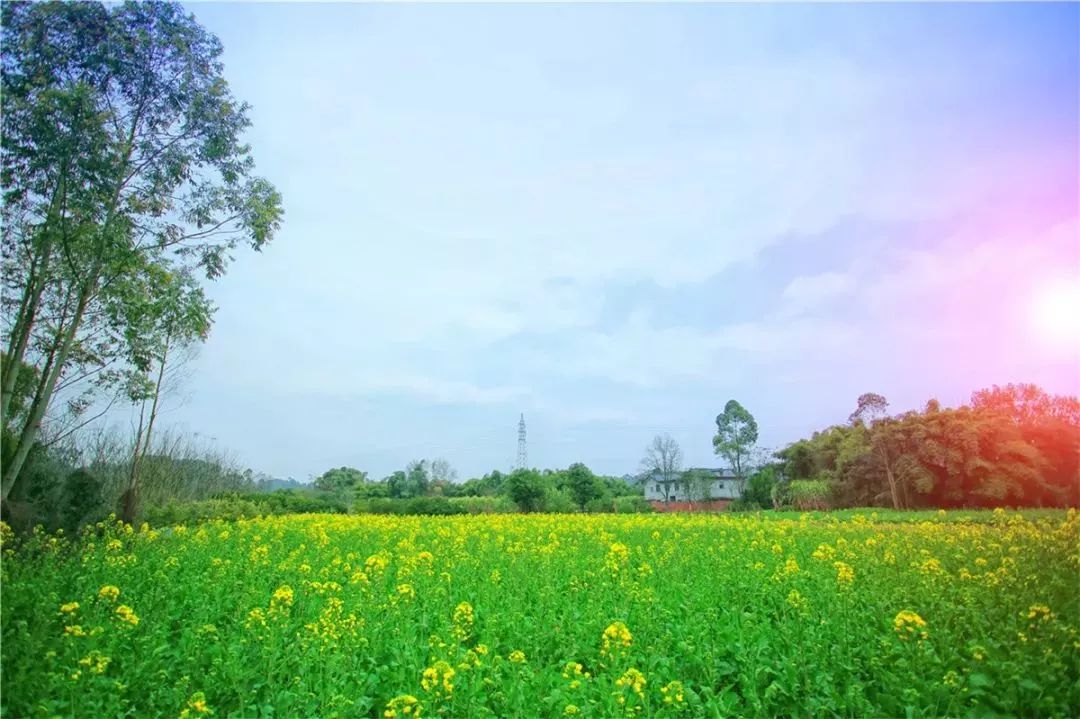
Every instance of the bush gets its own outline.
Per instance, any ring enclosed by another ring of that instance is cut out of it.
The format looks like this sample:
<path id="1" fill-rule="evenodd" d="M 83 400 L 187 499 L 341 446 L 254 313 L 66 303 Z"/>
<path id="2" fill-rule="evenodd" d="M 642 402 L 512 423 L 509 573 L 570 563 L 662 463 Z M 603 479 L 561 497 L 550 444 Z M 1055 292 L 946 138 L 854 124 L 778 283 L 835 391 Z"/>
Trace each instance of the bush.
<path id="1" fill-rule="evenodd" d="M 610 495 L 593 499 L 587 502 L 584 509 L 589 513 L 610 513 L 614 512 L 614 500 Z"/>
<path id="2" fill-rule="evenodd" d="M 744 494 L 744 498 L 764 508 L 774 508 L 773 492 L 777 484 L 776 471 L 773 466 L 766 466 L 753 473 L 747 480 Z"/>
<path id="3" fill-rule="evenodd" d="M 772 505 L 774 509 L 779 509 L 791 506 L 793 501 L 791 492 L 790 483 L 781 481 L 776 483 L 773 487 L 771 493 Z"/>
<path id="4" fill-rule="evenodd" d="M 271 493 L 219 493 L 206 500 L 183 502 L 172 500 L 164 504 L 146 506 L 142 512 L 142 520 L 153 526 L 196 523 L 216 519 L 231 520 L 273 515 L 323 513 L 345 513 L 349 509 L 344 502 L 330 493 L 299 490 L 281 490 Z"/>
<path id="5" fill-rule="evenodd" d="M 416 497 L 412 498 L 379 498 L 357 503 L 353 510 L 362 513 L 402 515 L 436 515 L 441 516 L 457 514 L 464 514 L 468 512 L 467 506 L 444 497 Z"/>
<path id="6" fill-rule="evenodd" d="M 515 505 L 508 497 L 500 496 L 465 496 L 463 497 L 454 497 L 447 500 L 454 506 L 462 507 L 467 514 L 507 513 L 512 513 L 516 511 Z"/>
<path id="7" fill-rule="evenodd" d="M 579 507 L 569 493 L 560 490 L 548 489 L 545 495 L 543 503 L 543 511 L 551 513 L 574 513 L 579 511 Z"/>
<path id="8" fill-rule="evenodd" d="M 652 505 L 641 495 L 629 495 L 614 498 L 614 511 L 621 514 L 630 513 L 650 513 L 655 511 Z"/>
<path id="9" fill-rule="evenodd" d="M 747 499 L 738 499 L 731 502 L 727 507 L 727 511 L 734 512 L 744 512 L 761 511 L 762 506 L 755 501 Z"/>
<path id="10" fill-rule="evenodd" d="M 61 526 L 70 533 L 78 531 L 85 523 L 95 521 L 103 515 L 104 503 L 101 482 L 89 472 L 80 468 L 70 473 L 64 482 L 61 506 Z"/>
<path id="11" fill-rule="evenodd" d="M 830 488 L 829 482 L 823 479 L 816 480 L 796 480 L 791 482 L 789 486 L 792 503 L 796 509 L 803 510 L 827 509 L 829 504 Z"/>

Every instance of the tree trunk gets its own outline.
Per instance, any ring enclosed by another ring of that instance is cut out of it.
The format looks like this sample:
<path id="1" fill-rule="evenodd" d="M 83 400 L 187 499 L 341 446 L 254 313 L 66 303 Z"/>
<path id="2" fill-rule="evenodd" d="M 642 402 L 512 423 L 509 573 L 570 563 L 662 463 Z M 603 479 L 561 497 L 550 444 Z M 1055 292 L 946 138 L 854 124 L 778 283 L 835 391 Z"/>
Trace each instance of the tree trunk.
<path id="1" fill-rule="evenodd" d="M 24 290 L 18 313 L 13 327 L 3 371 L 2 389 L 0 389 L 0 417 L 7 418 L 25 353 L 36 319 L 44 289 L 49 257 L 49 249 L 47 245 L 35 259 L 30 268 L 30 277 Z"/>
<path id="2" fill-rule="evenodd" d="M 26 459 L 35 441 L 55 387 L 72 347 L 95 282 L 89 279 L 82 287 L 75 314 L 62 338 L 52 365 L 43 377 L 21 434 L 13 457 L 9 465 L 3 468 L 2 480 L 0 478 L 0 498 L 6 499 L 20 474 Z"/>
<path id="3" fill-rule="evenodd" d="M 48 282 L 48 268 L 53 246 L 53 223 L 59 219 L 62 226 L 66 211 L 68 160 L 65 160 L 44 221 L 40 229 L 40 243 L 33 254 L 28 278 L 12 330 L 5 364 L 2 368 L 3 379 L 0 388 L 0 417 L 6 423 L 25 352 L 36 321 L 41 299 Z M 66 225 L 61 240 L 66 242 Z"/>
<path id="4" fill-rule="evenodd" d="M 138 507 L 139 481 L 139 472 L 142 460 L 150 444 L 152 432 L 158 411 L 162 387 L 169 349 L 169 339 L 167 335 L 160 360 L 149 417 L 146 426 L 145 435 L 143 431 L 143 413 L 140 411 L 140 420 L 130 475 L 129 489 L 125 494 L 125 500 L 123 504 L 122 519 L 129 524 L 134 523 Z"/>
<path id="5" fill-rule="evenodd" d="M 882 460 L 890 490 L 890 493 L 894 509 L 899 510 L 901 506 L 899 495 L 897 489 L 897 482 L 886 452 L 883 446 L 879 445 L 878 450 Z"/>

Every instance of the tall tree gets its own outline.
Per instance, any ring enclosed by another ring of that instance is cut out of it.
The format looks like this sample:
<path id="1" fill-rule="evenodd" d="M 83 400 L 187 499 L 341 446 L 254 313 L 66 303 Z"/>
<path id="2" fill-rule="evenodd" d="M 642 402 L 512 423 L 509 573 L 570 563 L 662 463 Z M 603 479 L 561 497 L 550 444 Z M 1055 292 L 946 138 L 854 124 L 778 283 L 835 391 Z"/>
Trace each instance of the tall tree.
<path id="1" fill-rule="evenodd" d="M 589 501 L 599 498 L 603 495 L 603 486 L 591 470 L 585 465 L 581 463 L 574 463 L 565 471 L 566 486 L 572 498 L 579 508 L 584 509 Z"/>
<path id="2" fill-rule="evenodd" d="M 724 410 L 716 419 L 717 431 L 713 441 L 715 453 L 726 460 L 730 468 L 735 475 L 741 496 L 743 491 L 753 451 L 758 438 L 758 426 L 753 416 L 737 400 L 731 399 L 725 405 Z"/>
<path id="3" fill-rule="evenodd" d="M 856 410 L 849 416 L 849 423 L 853 425 L 860 424 L 870 425 L 876 420 L 883 418 L 887 414 L 888 402 L 884 396 L 874 393 L 864 393 L 858 397 Z"/>
<path id="4" fill-rule="evenodd" d="M 131 288 L 191 268 L 212 279 L 223 274 L 237 245 L 244 243 L 257 250 L 271 239 L 281 220 L 280 196 L 270 183 L 253 175 L 253 159 L 240 136 L 249 124 L 246 105 L 234 100 L 223 77 L 220 43 L 177 4 L 154 2 L 121 4 L 8 2 L 3 4 L 2 101 L 3 276 L 6 353 L 0 386 L 0 410 L 6 417 L 24 362 L 34 367 L 39 379 L 0 481 L 3 499 L 11 493 L 60 383 L 84 374 L 119 383 L 126 374 L 104 372 L 105 367 L 137 365 L 138 346 L 127 322 Z"/>
<path id="5" fill-rule="evenodd" d="M 455 482 L 457 478 L 457 473 L 448 460 L 441 458 L 437 458 L 431 462 L 430 474 L 432 483 L 440 486 Z"/>
<path id="6" fill-rule="evenodd" d="M 121 506 L 121 520 L 132 524 L 138 511 L 140 476 L 143 460 L 152 444 L 153 432 L 169 379 L 175 380 L 177 369 L 189 355 L 192 344 L 205 338 L 209 331 L 213 309 L 202 289 L 190 274 L 185 272 L 158 277 L 157 272 L 152 269 L 138 277 L 145 285 L 140 288 L 130 288 L 127 294 L 129 298 L 123 309 L 129 315 L 124 323 L 129 329 L 128 343 L 132 350 L 133 371 L 129 389 L 129 398 L 139 406 L 134 446 L 131 460 L 128 487 L 123 496 Z"/>
<path id="7" fill-rule="evenodd" d="M 506 478 L 505 485 L 506 491 L 511 500 L 515 502 L 522 512 L 529 512 L 538 511 L 543 508 L 544 500 L 546 494 L 544 480 L 536 470 L 528 469 L 517 469 Z"/>
<path id="8" fill-rule="evenodd" d="M 667 434 L 655 436 L 650 444 L 646 447 L 645 454 L 641 462 L 641 470 L 646 482 L 651 481 L 659 485 L 665 504 L 669 502 L 671 497 L 675 492 L 681 479 L 681 475 L 683 458 L 681 449 L 676 440 Z"/>

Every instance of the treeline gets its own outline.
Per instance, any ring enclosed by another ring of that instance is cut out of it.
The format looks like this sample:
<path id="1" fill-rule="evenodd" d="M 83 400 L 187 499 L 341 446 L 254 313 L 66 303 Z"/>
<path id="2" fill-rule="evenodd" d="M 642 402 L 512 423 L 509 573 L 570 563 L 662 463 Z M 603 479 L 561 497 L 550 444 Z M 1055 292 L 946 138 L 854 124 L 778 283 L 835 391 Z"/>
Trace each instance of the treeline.
<path id="1" fill-rule="evenodd" d="M 621 478 L 596 475 L 584 464 L 576 463 L 565 469 L 557 470 L 518 469 L 508 473 L 495 470 L 480 477 L 457 483 L 456 474 L 445 460 L 438 459 L 433 461 L 418 460 L 380 480 L 370 480 L 365 472 L 349 467 L 333 468 L 314 480 L 315 488 L 356 500 L 355 510 L 386 513 L 431 514 L 465 513 L 484 506 L 483 511 L 558 512 L 615 512 L 648 511 L 649 505 L 644 501 L 642 487 L 636 482 L 628 482 Z M 485 498 L 503 500 L 499 502 L 477 502 L 455 501 Z"/>
<path id="2" fill-rule="evenodd" d="M 872 392 L 861 396 L 847 424 L 830 427 L 775 453 L 783 481 L 776 487 L 777 503 L 807 508 L 884 506 L 896 509 L 1012 506 L 1039 507 L 1080 506 L 1080 404 L 1076 397 L 1053 396 L 1032 384 L 1012 384 L 974 392 L 968 405 L 945 409 L 935 400 L 928 401 L 922 410 L 890 415 L 886 398 Z"/>
<path id="3" fill-rule="evenodd" d="M 26 481 L 19 483 L 3 505 L 2 519 L 17 531 L 24 531 L 38 525 L 50 530 L 63 529 L 70 532 L 112 514 L 122 515 L 135 459 L 132 434 L 113 427 L 98 427 L 81 431 L 54 443 L 38 442 L 28 457 L 24 470 Z M 279 480 L 240 467 L 231 454 L 216 447 L 213 442 L 175 431 L 162 431 L 139 457 L 140 504 L 131 521 L 143 521 L 160 516 L 161 507 L 199 502 L 228 494 L 259 495 L 289 487 L 311 487 L 288 480 Z M 5 432 L 0 461 L 7 461 L 13 446 Z"/>

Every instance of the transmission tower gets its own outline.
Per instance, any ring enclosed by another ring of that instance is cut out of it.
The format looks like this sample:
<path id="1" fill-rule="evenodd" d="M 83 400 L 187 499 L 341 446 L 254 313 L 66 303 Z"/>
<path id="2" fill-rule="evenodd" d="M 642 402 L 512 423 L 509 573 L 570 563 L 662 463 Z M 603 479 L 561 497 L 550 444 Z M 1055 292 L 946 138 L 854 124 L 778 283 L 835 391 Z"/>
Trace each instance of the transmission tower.
<path id="1" fill-rule="evenodd" d="M 516 469 L 527 469 L 528 460 L 527 459 L 526 432 L 526 424 L 522 413 L 518 427 L 518 447 L 517 454 Z"/>

